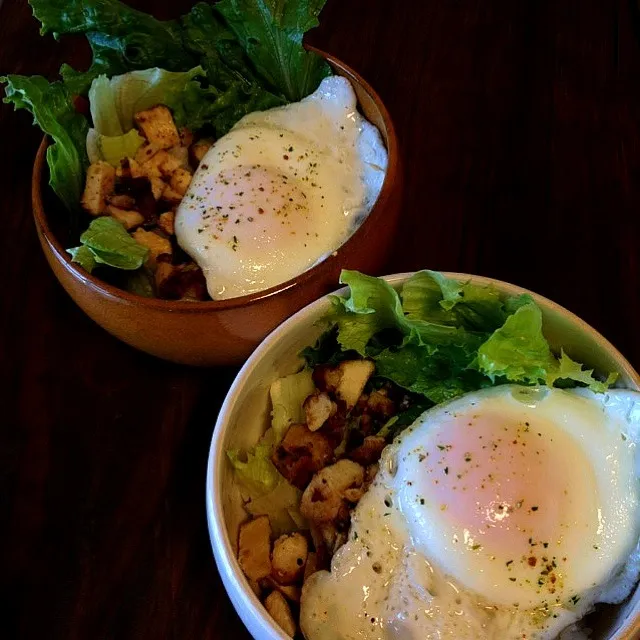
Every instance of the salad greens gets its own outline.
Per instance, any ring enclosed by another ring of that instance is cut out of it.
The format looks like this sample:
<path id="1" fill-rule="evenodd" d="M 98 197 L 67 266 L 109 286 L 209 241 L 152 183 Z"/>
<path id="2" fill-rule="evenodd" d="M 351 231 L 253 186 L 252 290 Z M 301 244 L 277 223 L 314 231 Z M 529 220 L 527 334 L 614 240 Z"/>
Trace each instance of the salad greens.
<path id="1" fill-rule="evenodd" d="M 349 285 L 350 293 L 346 298 L 333 296 L 331 311 L 325 320 L 329 327 L 316 346 L 302 353 L 310 366 L 338 361 L 351 352 L 375 361 L 377 375 L 437 403 L 483 387 L 510 382 L 529 384 L 580 383 L 595 391 L 603 391 L 616 379 L 611 375 L 604 383 L 562 352 L 560 359 L 554 355 L 542 332 L 542 314 L 529 295 L 503 297 L 493 288 L 452 281 L 434 271 L 421 271 L 412 276 L 398 292 L 385 281 L 353 271 L 343 271 L 340 282 Z M 335 336 L 333 352 L 329 346 Z"/>
<path id="2" fill-rule="evenodd" d="M 91 114 L 96 132 L 90 135 L 88 144 L 94 158 L 100 155 L 111 160 L 119 149 L 131 149 L 133 135 L 125 140 L 105 140 L 102 136 L 118 138 L 132 130 L 132 111 L 159 101 L 171 107 L 178 123 L 195 131 L 208 125 L 219 138 L 247 113 L 280 105 L 309 94 L 330 71 L 322 58 L 303 49 L 303 34 L 315 25 L 324 0 L 226 0 L 214 5 L 200 2 L 178 20 L 161 21 L 115 0 L 30 0 L 34 15 L 41 23 L 41 34 L 52 33 L 55 38 L 68 34 L 84 34 L 92 48 L 93 60 L 88 71 L 78 71 L 65 64 L 60 70 L 61 80 L 51 83 L 41 76 L 8 75 L 0 78 L 5 85 L 5 101 L 30 111 L 36 124 L 54 140 L 46 153 L 50 171 L 50 185 L 69 210 L 79 209 L 84 176 L 89 160 L 86 149 L 90 121 L 75 109 L 75 97 L 87 95 L 92 87 Z M 142 75 L 128 76 L 132 71 L 144 71 Z"/>

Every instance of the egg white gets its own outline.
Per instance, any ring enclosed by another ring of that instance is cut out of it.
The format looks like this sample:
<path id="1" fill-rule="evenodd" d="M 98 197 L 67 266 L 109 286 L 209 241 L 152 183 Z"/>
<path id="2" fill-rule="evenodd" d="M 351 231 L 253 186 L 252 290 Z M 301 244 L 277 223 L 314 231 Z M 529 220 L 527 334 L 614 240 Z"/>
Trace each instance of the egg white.
<path id="1" fill-rule="evenodd" d="M 637 443 L 640 427 L 640 394 L 619 389 L 605 394 L 554 389 L 503 386 L 470 394 L 426 412 L 384 451 L 378 476 L 353 513 L 348 542 L 333 556 L 331 572 L 318 572 L 304 584 L 301 607 L 301 627 L 308 640 L 477 638 L 552 639 L 576 624 L 598 602 L 619 602 L 628 596 L 640 573 L 638 539 L 640 528 Z"/>
<path id="2" fill-rule="evenodd" d="M 212 299 L 223 299 L 253 293 L 286 281 L 305 271 L 343 244 L 371 209 L 381 189 L 387 167 L 387 154 L 377 129 L 358 113 L 354 90 L 345 78 L 333 76 L 323 80 L 315 92 L 300 102 L 245 116 L 224 136 L 213 145 L 203 159 L 177 212 L 175 226 L 178 243 L 203 269 Z"/>

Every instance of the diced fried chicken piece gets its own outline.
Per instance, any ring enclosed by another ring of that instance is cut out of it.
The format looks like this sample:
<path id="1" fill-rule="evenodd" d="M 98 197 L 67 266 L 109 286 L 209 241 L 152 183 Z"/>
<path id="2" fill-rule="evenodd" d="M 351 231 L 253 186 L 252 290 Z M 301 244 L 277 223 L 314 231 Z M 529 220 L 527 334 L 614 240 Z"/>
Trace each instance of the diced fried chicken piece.
<path id="1" fill-rule="evenodd" d="M 271 528 L 268 516 L 262 515 L 241 524 L 239 531 L 238 544 L 238 561 L 245 575 L 251 580 L 257 581 L 270 575 L 272 570 L 271 561 Z"/>
<path id="2" fill-rule="evenodd" d="M 112 205 L 120 209 L 132 210 L 135 205 L 135 199 L 129 195 L 120 195 L 112 194 L 106 197 L 106 201 L 108 205 Z"/>
<path id="3" fill-rule="evenodd" d="M 114 189 L 116 173 L 114 167 L 108 163 L 103 161 L 99 161 L 89 166 L 87 173 L 85 187 L 81 203 L 84 209 L 92 215 L 97 216 L 105 213 L 106 205 L 106 198 Z"/>
<path id="4" fill-rule="evenodd" d="M 188 170 L 190 169 L 189 158 L 189 151 L 187 146 L 176 146 L 168 150 L 168 153 L 172 155 L 176 160 L 178 162 L 178 166 L 184 169 Z"/>
<path id="5" fill-rule="evenodd" d="M 175 214 L 173 211 L 168 211 L 160 214 L 158 224 L 163 231 L 169 235 L 175 235 L 175 230 L 174 226 Z"/>
<path id="6" fill-rule="evenodd" d="M 182 195 L 172 189 L 170 185 L 165 185 L 162 194 L 161 199 L 168 203 L 172 205 L 177 205 L 182 201 L 183 197 Z"/>
<path id="7" fill-rule="evenodd" d="M 164 175 L 163 168 L 166 163 L 169 163 L 169 167 L 177 168 L 178 164 L 176 160 L 165 150 L 159 150 L 151 157 L 139 164 L 142 174 L 150 178 L 155 177 L 161 177 Z M 171 174 L 170 170 L 167 175 Z"/>
<path id="8" fill-rule="evenodd" d="M 305 565 L 305 569 L 303 578 L 303 582 L 307 580 L 309 576 L 310 576 L 319 570 L 318 561 L 318 556 L 317 552 L 309 552 L 307 556 L 307 561 Z"/>
<path id="9" fill-rule="evenodd" d="M 166 149 L 180 144 L 180 136 L 170 110 L 165 105 L 157 105 L 149 109 L 136 113 L 134 119 L 136 124 L 146 139 L 150 142 L 157 145 L 160 149 Z"/>
<path id="10" fill-rule="evenodd" d="M 366 492 L 371 484 L 375 478 L 379 470 L 379 463 L 375 463 L 370 465 L 366 467 L 365 472 L 365 476 L 363 486 L 363 491 Z"/>
<path id="11" fill-rule="evenodd" d="M 139 166 L 140 173 L 149 179 L 153 196 L 155 200 L 159 200 L 163 195 L 167 187 L 163 179 L 169 179 L 174 171 L 180 168 L 178 161 L 165 150 L 160 150 L 152 156 L 149 160 L 142 162 Z"/>
<path id="12" fill-rule="evenodd" d="M 203 138 L 194 143 L 190 147 L 190 154 L 193 160 L 193 164 L 197 166 L 202 160 L 212 145 L 213 141 L 207 138 Z"/>
<path id="13" fill-rule="evenodd" d="M 165 184 L 161 178 L 157 177 L 149 178 L 151 184 L 151 188 L 153 196 L 156 201 L 161 199 L 165 189 Z"/>
<path id="14" fill-rule="evenodd" d="M 315 392 L 306 398 L 303 405 L 306 417 L 307 427 L 312 431 L 316 431 L 321 428 L 328 418 L 336 412 L 337 407 L 326 392 Z"/>
<path id="15" fill-rule="evenodd" d="M 339 383 L 336 389 L 336 395 L 345 402 L 348 409 L 354 407 L 363 391 L 366 384 L 369 379 L 374 372 L 375 366 L 373 362 L 368 360 L 353 360 L 341 362 L 338 366 L 341 375 Z"/>
<path id="16" fill-rule="evenodd" d="M 341 363 L 335 367 L 321 366 L 314 371 L 314 381 L 321 390 L 332 392 L 345 403 L 347 410 L 351 410 L 357 403 L 367 382 L 375 370 L 374 362 L 367 360 L 349 360 Z"/>
<path id="17" fill-rule="evenodd" d="M 181 147 L 187 149 L 193 142 L 194 136 L 192 131 L 186 127 L 183 127 L 179 129 L 180 143 Z"/>
<path id="18" fill-rule="evenodd" d="M 143 176 L 142 172 L 141 172 L 139 163 L 134 158 L 124 158 L 120 161 L 120 165 L 115 172 L 118 179 L 125 179 L 138 178 Z"/>
<path id="19" fill-rule="evenodd" d="M 172 189 L 183 196 L 184 196 L 191 182 L 192 176 L 190 172 L 184 169 L 177 168 L 172 174 L 170 181 L 170 185 Z"/>
<path id="20" fill-rule="evenodd" d="M 302 515 L 310 521 L 316 524 L 324 524 L 338 521 L 344 519 L 345 511 L 348 516 L 348 506 L 346 502 L 356 502 L 362 496 L 362 486 L 364 479 L 364 470 L 362 466 L 348 459 L 343 459 L 322 469 L 314 476 L 302 495 L 300 510 Z"/>
<path id="21" fill-rule="evenodd" d="M 313 371 L 312 377 L 315 384 L 318 389 L 332 393 L 335 393 L 341 378 L 341 371 L 336 367 L 332 367 L 328 365 L 318 365 Z"/>
<path id="22" fill-rule="evenodd" d="M 262 588 L 259 581 L 248 578 L 247 579 L 248 583 L 249 582 L 250 587 L 254 593 L 258 598 L 261 598 L 262 594 Z"/>
<path id="23" fill-rule="evenodd" d="M 291 611 L 290 607 L 285 598 L 278 590 L 273 590 L 267 597 L 264 603 L 265 607 L 270 615 L 287 636 L 293 638 L 296 632 L 297 627 Z"/>
<path id="24" fill-rule="evenodd" d="M 335 553 L 348 539 L 348 528 L 349 516 L 345 515 L 344 521 L 340 523 L 340 530 L 334 523 L 327 523 L 318 525 L 319 529 L 324 541 L 328 554 L 332 557 Z"/>
<path id="25" fill-rule="evenodd" d="M 272 461 L 280 473 L 292 484 L 300 489 L 304 489 L 311 479 L 314 473 L 326 465 L 331 459 L 333 455 L 333 449 L 326 437 L 317 432 L 311 432 L 304 424 L 294 424 L 289 428 L 280 444 L 272 454 Z"/>
<path id="26" fill-rule="evenodd" d="M 386 444 L 385 438 L 378 436 L 367 436 L 361 445 L 349 453 L 348 457 L 352 460 L 362 465 L 366 466 L 377 462 L 379 459 Z"/>
<path id="27" fill-rule="evenodd" d="M 325 542 L 325 537 L 319 526 L 310 521 L 309 526 L 309 531 L 315 551 L 316 558 L 315 556 L 316 571 L 329 568 L 331 556 Z M 305 581 L 307 576 L 306 571 L 305 572 Z"/>
<path id="28" fill-rule="evenodd" d="M 301 533 L 292 533 L 294 534 L 280 536 L 274 543 L 272 555 L 272 576 L 279 583 L 285 585 L 289 585 L 300 580 L 303 575 L 308 553 L 308 545 L 307 540 Z"/>
<path id="29" fill-rule="evenodd" d="M 164 254 L 171 254 L 172 252 L 171 242 L 167 239 L 154 232 L 147 231 L 143 229 L 137 229 L 131 236 L 140 244 L 148 248 L 149 250 L 149 256 L 146 264 L 152 268 L 155 268 L 158 257 Z"/>
<path id="30" fill-rule="evenodd" d="M 150 142 L 146 142 L 140 146 L 136 153 L 135 160 L 139 165 L 141 165 L 148 161 L 157 153 L 162 149 L 159 145 Z"/>
<path id="31" fill-rule="evenodd" d="M 383 417 L 388 418 L 392 416 L 396 413 L 396 409 L 394 401 L 388 396 L 386 389 L 381 389 L 372 392 L 367 398 L 366 409 L 372 413 L 377 414 Z"/>
<path id="32" fill-rule="evenodd" d="M 132 210 L 126 210 L 112 205 L 108 205 L 107 210 L 110 216 L 122 223 L 125 228 L 129 230 L 141 225 L 144 221 L 144 217 L 139 212 Z"/>
<path id="33" fill-rule="evenodd" d="M 171 279 L 176 271 L 176 267 L 169 261 L 161 260 L 156 262 L 156 269 L 154 275 L 155 287 L 158 297 L 162 298 L 160 293 L 166 285 L 167 281 Z"/>
<path id="34" fill-rule="evenodd" d="M 279 584 L 273 577 L 267 577 L 260 582 L 265 588 L 277 590 L 285 596 L 288 600 L 297 604 L 300 602 L 301 592 L 300 586 L 294 584 L 288 585 Z"/>
<path id="35" fill-rule="evenodd" d="M 132 198 L 135 202 L 135 208 L 144 218 L 144 225 L 148 228 L 155 226 L 157 223 L 157 204 L 152 191 L 152 184 L 147 176 L 142 176 L 134 178 L 122 178 L 116 185 L 116 189 L 119 194 L 123 194 Z"/>
<path id="36" fill-rule="evenodd" d="M 347 424 L 347 419 L 344 407 L 338 407 L 338 410 L 328 418 L 318 432 L 327 438 L 330 444 L 333 449 L 337 448 L 343 440 Z"/>
<path id="37" fill-rule="evenodd" d="M 156 294 L 159 298 L 174 300 L 180 299 L 199 300 L 205 300 L 207 294 L 205 277 L 201 269 L 193 262 L 173 266 L 169 255 L 158 256 L 155 273 Z"/>

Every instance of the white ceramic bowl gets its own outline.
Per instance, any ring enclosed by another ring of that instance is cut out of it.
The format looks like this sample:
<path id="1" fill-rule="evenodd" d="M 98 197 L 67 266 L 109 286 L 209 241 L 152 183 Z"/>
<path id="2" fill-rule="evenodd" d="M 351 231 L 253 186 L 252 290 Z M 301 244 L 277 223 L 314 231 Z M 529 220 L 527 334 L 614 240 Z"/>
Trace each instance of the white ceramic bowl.
<path id="1" fill-rule="evenodd" d="M 268 390 L 271 382 L 279 377 L 296 372 L 303 364 L 297 354 L 303 348 L 314 343 L 322 331 L 315 323 L 329 310 L 330 304 L 326 296 L 299 311 L 266 338 L 247 361 L 238 374 L 227 395 L 216 422 L 209 455 L 206 492 L 206 501 L 209 531 L 215 559 L 226 590 L 236 610 L 253 637 L 259 640 L 286 640 L 286 636 L 273 621 L 251 589 L 241 570 L 236 557 L 238 528 L 245 515 L 239 490 L 235 483 L 225 452 L 231 448 L 248 448 L 254 445 L 268 426 L 269 414 Z M 545 335 L 554 349 L 564 348 L 571 357 L 602 371 L 617 371 L 620 375 L 619 386 L 640 390 L 640 377 L 627 360 L 601 335 L 575 315 L 547 299 L 510 284 L 471 275 L 448 273 L 449 277 L 484 285 L 492 284 L 501 292 L 507 294 L 530 293 L 543 311 Z M 640 637 L 640 588 L 637 588 L 629 602 L 620 607 L 609 607 L 601 616 L 604 620 L 600 638 L 610 640 L 630 640 Z M 399 286 L 412 274 L 398 274 L 385 278 L 394 286 Z"/>

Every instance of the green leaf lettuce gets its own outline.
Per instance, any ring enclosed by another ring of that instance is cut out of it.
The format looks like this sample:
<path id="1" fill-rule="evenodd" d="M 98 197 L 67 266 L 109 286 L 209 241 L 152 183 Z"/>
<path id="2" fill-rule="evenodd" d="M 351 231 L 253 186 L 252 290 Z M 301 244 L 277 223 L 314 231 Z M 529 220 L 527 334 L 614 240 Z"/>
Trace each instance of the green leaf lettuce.
<path id="1" fill-rule="evenodd" d="M 136 270 L 142 266 L 148 254 L 148 249 L 135 241 L 128 233 L 122 224 L 111 217 L 106 216 L 94 219 L 86 231 L 80 236 L 81 246 L 69 250 L 73 261 L 80 263 L 84 267 L 89 266 L 93 268 L 98 264 L 103 264 L 125 270 Z M 88 259 L 87 250 L 91 253 L 96 264 L 92 265 Z"/>
<path id="2" fill-rule="evenodd" d="M 227 450 L 227 456 L 234 469 L 235 476 L 244 490 L 245 508 L 252 515 L 268 515 L 275 535 L 279 535 L 286 532 L 299 529 L 304 523 L 303 519 L 299 512 L 301 492 L 290 484 L 279 473 L 271 461 L 272 444 L 260 443 L 244 454 L 237 450 Z"/>
<path id="3" fill-rule="evenodd" d="M 560 383 L 585 385 L 595 391 L 603 391 L 613 382 L 612 376 L 603 382 L 563 353 L 558 359 L 543 334 L 542 313 L 529 295 L 502 296 L 493 288 L 448 279 L 436 272 L 420 271 L 405 282 L 398 294 L 386 281 L 344 270 L 340 281 L 351 287 L 347 298 L 332 298 L 332 309 L 325 318 L 330 328 L 314 347 L 309 347 L 302 352 L 308 363 L 337 362 L 341 353 L 351 352 L 370 358 L 376 363 L 376 374 L 437 404 L 469 391 L 496 384 L 512 382 L 530 385 Z"/>
<path id="4" fill-rule="evenodd" d="M 223 16 L 240 41 L 258 72 L 264 77 L 290 101 L 298 101 L 315 90 L 323 78 L 330 74 L 330 69 L 325 61 L 315 53 L 305 50 L 302 44 L 303 34 L 318 25 L 318 16 L 327 0 L 220 0 L 215 9 Z"/>
<path id="5" fill-rule="evenodd" d="M 85 146 L 86 137 L 89 126 L 86 118 L 76 111 L 71 94 L 62 82 L 49 83 L 46 79 L 40 76 L 30 76 L 9 75 L 0 78 L 0 82 L 6 83 L 4 101 L 13 104 L 16 109 L 26 109 L 32 113 L 35 123 L 53 140 L 53 144 L 47 149 L 47 159 L 50 170 L 50 186 L 67 208 L 73 211 L 79 209 L 81 196 L 84 186 L 84 173 L 88 164 Z"/>

